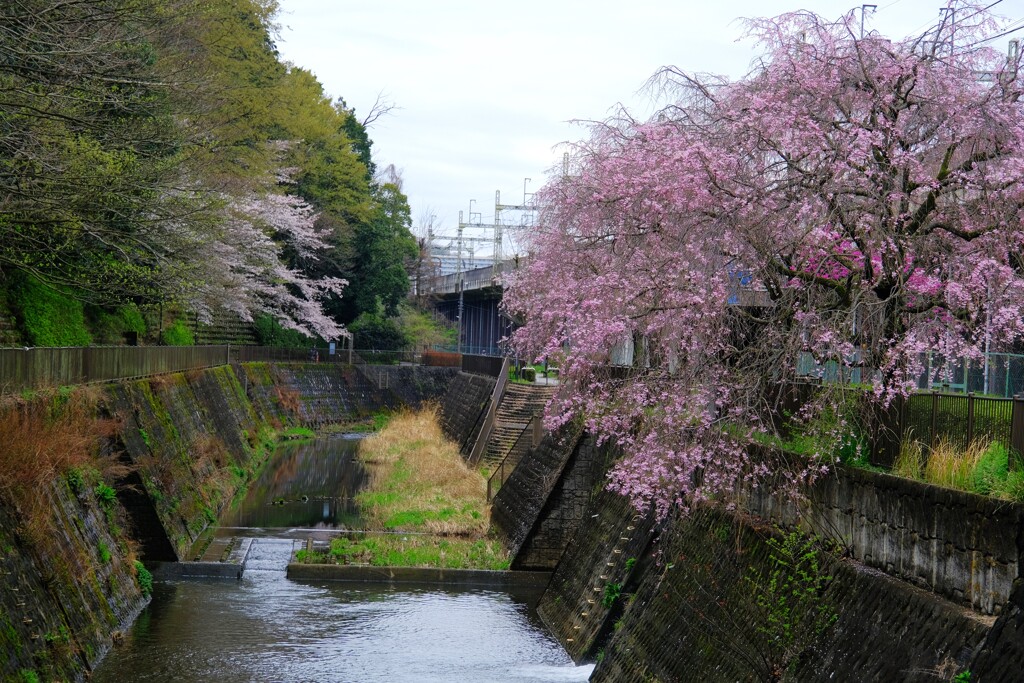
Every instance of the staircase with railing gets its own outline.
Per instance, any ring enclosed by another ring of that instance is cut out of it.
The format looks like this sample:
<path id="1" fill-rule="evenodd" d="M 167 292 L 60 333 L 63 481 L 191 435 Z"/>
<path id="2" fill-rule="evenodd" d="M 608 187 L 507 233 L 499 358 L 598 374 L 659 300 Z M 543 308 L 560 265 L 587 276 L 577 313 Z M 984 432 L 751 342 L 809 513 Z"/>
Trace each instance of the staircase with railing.
<path id="1" fill-rule="evenodd" d="M 542 413 L 546 405 L 556 390 L 555 386 L 531 385 L 510 383 L 506 388 L 496 413 L 494 425 L 480 459 L 483 464 L 492 467 L 504 460 L 523 431 L 534 418 Z"/>
<path id="2" fill-rule="evenodd" d="M 487 501 L 492 500 L 518 464 L 531 448 L 537 447 L 543 435 L 543 428 L 540 416 L 534 416 L 527 422 L 513 439 L 503 458 L 496 465 L 487 482 Z"/>

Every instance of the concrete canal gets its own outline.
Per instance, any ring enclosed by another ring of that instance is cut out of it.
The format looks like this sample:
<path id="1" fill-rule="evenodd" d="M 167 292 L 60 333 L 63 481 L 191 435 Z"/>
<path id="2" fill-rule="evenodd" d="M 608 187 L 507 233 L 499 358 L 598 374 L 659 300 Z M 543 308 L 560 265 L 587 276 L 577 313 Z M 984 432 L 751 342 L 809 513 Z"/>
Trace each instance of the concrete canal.
<path id="1" fill-rule="evenodd" d="M 157 582 L 151 604 L 91 677 L 100 683 L 130 681 L 480 681 L 539 682 L 587 680 L 593 666 L 576 666 L 539 620 L 534 609 L 542 594 L 539 588 L 479 588 L 295 581 L 284 576 L 291 553 L 312 533 L 320 537 L 358 527 L 358 514 L 351 501 L 366 477 L 354 457 L 358 439 L 337 437 L 281 447 L 243 501 L 222 518 L 216 536 L 252 536 L 242 579 L 175 579 Z"/>

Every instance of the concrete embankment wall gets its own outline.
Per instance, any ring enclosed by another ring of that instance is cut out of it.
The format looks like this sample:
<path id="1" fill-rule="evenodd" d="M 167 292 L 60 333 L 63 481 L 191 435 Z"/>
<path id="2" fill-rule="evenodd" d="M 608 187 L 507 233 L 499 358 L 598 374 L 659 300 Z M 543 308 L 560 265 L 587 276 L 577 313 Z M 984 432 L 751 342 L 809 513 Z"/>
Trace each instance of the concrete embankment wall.
<path id="1" fill-rule="evenodd" d="M 822 557 L 820 567 L 832 580 L 803 612 L 786 612 L 780 595 L 767 589 L 767 581 L 780 566 L 766 540 L 773 531 L 753 525 L 741 517 L 715 510 L 700 510 L 669 525 L 658 542 L 658 563 L 652 563 L 612 631 L 612 635 L 591 680 L 623 682 L 657 680 L 712 682 L 716 681 L 769 680 L 785 672 L 796 681 L 947 681 L 970 664 L 972 653 L 984 641 L 992 620 L 857 563 Z M 786 638 L 786 628 L 796 633 L 792 641 Z"/>
<path id="2" fill-rule="evenodd" d="M 787 670 L 798 681 L 944 681 L 969 668 L 974 683 L 1017 680 L 1024 660 L 1024 582 L 1019 577 L 1022 532 L 1021 506 L 862 470 L 841 468 L 809 489 L 803 501 L 756 491 L 739 494 L 737 510 L 703 509 L 656 526 L 650 516 L 639 514 L 625 499 L 603 490 L 605 470 L 615 454 L 584 436 L 576 441 L 549 439 L 525 456 L 494 500 L 493 521 L 516 554 L 513 567 L 547 566 L 558 555 L 557 567 L 538 609 L 542 618 L 576 661 L 600 660 L 592 681 L 693 681 L 767 680 Z M 776 543 L 795 527 L 818 538 L 821 573 L 831 578 L 814 589 L 824 622 L 791 653 L 779 651 L 779 631 L 789 627 L 770 611 L 763 586 L 781 564 Z M 569 513 L 581 501 L 587 509 Z"/>
<path id="3" fill-rule="evenodd" d="M 464 457 L 468 457 L 476 436 L 479 432 L 493 391 L 496 384 L 496 378 L 486 375 L 458 372 L 451 382 L 450 386 L 441 404 L 441 422 L 443 431 L 448 438 L 458 444 Z"/>
<path id="4" fill-rule="evenodd" d="M 0 663 L 0 678 L 5 681 L 57 681 L 82 679 L 110 648 L 115 633 L 129 626 L 147 602 L 136 582 L 130 546 L 116 527 L 124 522 L 117 510 L 101 508 L 90 479 L 83 480 L 59 478 L 33 492 L 46 510 L 45 516 L 34 518 L 35 528 L 26 528 L 26 515 L 0 500 L 0 651 L 4 656 Z"/>
<path id="5" fill-rule="evenodd" d="M 69 482 L 60 476 L 39 492 L 52 512 L 44 532 L 26 528 L 23 513 L 0 495 L 0 637 L 8 657 L 0 665 L 0 680 L 81 680 L 109 647 L 114 633 L 130 624 L 146 602 L 139 589 L 132 560 L 137 553 L 144 560 L 186 559 L 190 546 L 253 475 L 272 450 L 275 432 L 283 427 L 360 421 L 377 410 L 441 399 L 457 372 L 453 369 L 412 367 L 356 368 L 325 364 L 251 364 L 160 376 L 102 387 L 96 418 L 112 419 L 118 428 L 105 446 L 109 473 L 104 484 L 117 488 L 116 499 L 98 504 L 96 490 L 102 476 L 97 470 Z"/>
<path id="6" fill-rule="evenodd" d="M 806 498 L 801 501 L 770 494 L 763 490 L 747 491 L 741 498 L 744 508 L 761 518 L 787 527 L 798 526 L 847 548 L 854 559 L 985 614 L 999 614 L 1020 574 L 1024 537 L 1024 505 L 958 491 L 867 470 L 838 466 L 831 475 L 820 479 L 806 490 Z"/>

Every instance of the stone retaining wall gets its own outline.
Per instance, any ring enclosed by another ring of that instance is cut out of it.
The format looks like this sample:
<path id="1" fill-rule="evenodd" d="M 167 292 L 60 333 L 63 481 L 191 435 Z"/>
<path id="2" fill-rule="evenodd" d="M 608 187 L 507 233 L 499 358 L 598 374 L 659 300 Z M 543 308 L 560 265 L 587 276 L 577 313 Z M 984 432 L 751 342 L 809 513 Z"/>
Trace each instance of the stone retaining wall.
<path id="1" fill-rule="evenodd" d="M 468 457 L 476 436 L 479 432 L 489 402 L 496 383 L 496 378 L 481 375 L 459 372 L 452 380 L 441 404 L 441 422 L 443 431 L 448 438 L 458 444 L 464 457 Z"/>
<path id="2" fill-rule="evenodd" d="M 84 482 L 75 490 L 65 479 L 59 479 L 35 493 L 44 499 L 50 511 L 49 528 L 35 539 L 22 525 L 23 517 L 0 501 L 0 650 L 6 655 L 0 659 L 0 678 L 4 681 L 82 680 L 111 647 L 114 633 L 127 628 L 148 601 L 137 586 L 130 550 L 109 531 L 108 513 L 101 509 L 90 482 Z"/>
<path id="3" fill-rule="evenodd" d="M 590 471 L 590 458 L 585 456 L 580 467 L 575 470 L 568 464 L 574 460 L 581 431 L 571 427 L 556 433 L 547 433 L 538 446 L 529 450 L 503 484 L 492 502 L 491 522 L 493 530 L 502 536 L 513 557 L 512 568 L 517 569 L 552 569 L 558 561 L 570 535 L 574 532 L 580 519 L 572 520 L 573 501 L 579 496 L 587 498 L 595 488 L 592 480 L 580 487 L 580 476 Z"/>
<path id="4" fill-rule="evenodd" d="M 842 545 L 860 562 L 987 614 L 998 614 L 1007 600 L 1014 580 L 1019 577 L 1024 543 L 1024 505 L 948 489 L 872 471 L 840 466 L 810 487 L 803 502 L 757 490 L 745 492 L 744 507 L 761 518 L 786 526 L 797 525 Z"/>
<path id="5" fill-rule="evenodd" d="M 947 681 L 970 665 L 972 653 L 984 640 L 993 621 L 943 599 L 853 562 L 822 558 L 822 568 L 831 578 L 822 594 L 809 607 L 814 613 L 784 614 L 778 622 L 769 618 L 771 600 L 759 601 L 767 593 L 765 580 L 778 566 L 765 539 L 772 532 L 728 513 L 703 509 L 672 523 L 658 543 L 658 563 L 648 571 L 635 595 L 624 597 L 627 604 L 591 680 L 623 682 L 658 680 L 710 682 L 748 680 L 774 680 L 774 676 L 788 671 L 793 680 L 813 682 L 872 681 Z M 788 626 L 809 636 L 795 651 L 785 652 L 783 630 Z"/>

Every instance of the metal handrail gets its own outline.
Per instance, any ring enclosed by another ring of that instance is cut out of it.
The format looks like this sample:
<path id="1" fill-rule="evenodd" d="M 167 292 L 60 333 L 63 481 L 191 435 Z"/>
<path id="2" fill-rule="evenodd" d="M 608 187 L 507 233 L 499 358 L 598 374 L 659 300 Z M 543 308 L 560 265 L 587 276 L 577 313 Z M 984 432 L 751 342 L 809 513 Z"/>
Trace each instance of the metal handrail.
<path id="1" fill-rule="evenodd" d="M 524 454 L 523 451 L 536 446 L 535 432 L 540 422 L 539 416 L 534 415 L 519 434 L 495 470 L 489 477 L 487 483 L 487 501 L 490 502 L 518 464 Z M 520 449 L 520 442 L 529 433 L 531 444 L 525 449 Z M 514 462 L 508 463 L 514 457 Z M 497 483 L 494 482 L 497 476 Z"/>

